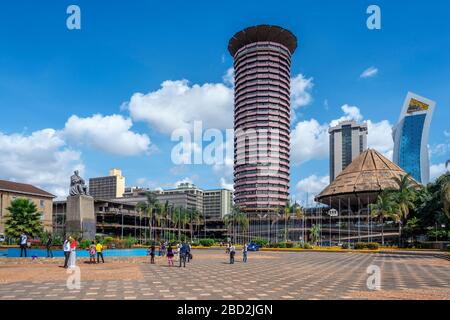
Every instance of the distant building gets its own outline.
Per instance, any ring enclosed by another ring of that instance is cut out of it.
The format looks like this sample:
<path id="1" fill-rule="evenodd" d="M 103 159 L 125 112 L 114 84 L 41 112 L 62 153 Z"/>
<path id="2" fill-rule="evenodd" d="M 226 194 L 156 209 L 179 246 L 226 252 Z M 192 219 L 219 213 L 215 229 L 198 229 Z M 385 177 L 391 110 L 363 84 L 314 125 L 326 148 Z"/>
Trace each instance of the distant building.
<path id="1" fill-rule="evenodd" d="M 222 219 L 226 214 L 231 213 L 233 202 L 233 192 L 229 190 L 225 189 L 217 189 L 215 190 L 205 190 L 203 196 L 203 210 L 205 217 L 211 219 L 213 218 L 218 219 Z"/>
<path id="2" fill-rule="evenodd" d="M 180 183 L 177 188 L 173 189 L 164 190 L 157 194 L 157 198 L 159 202 L 163 204 L 167 202 L 175 207 L 181 207 L 185 208 L 189 210 L 196 210 L 203 215 L 203 202 L 204 190 L 201 189 L 192 184 L 188 183 Z"/>
<path id="3" fill-rule="evenodd" d="M 0 233 L 4 233 L 5 223 L 7 217 L 9 213 L 8 208 L 13 200 L 17 198 L 25 198 L 30 200 L 35 203 L 38 211 L 42 213 L 42 221 L 45 230 L 51 232 L 52 230 L 52 203 L 55 196 L 46 191 L 29 184 L 18 183 L 4 180 L 0 180 Z"/>
<path id="4" fill-rule="evenodd" d="M 130 236 L 139 239 L 144 240 L 145 236 L 144 227 L 149 225 L 149 218 L 138 211 L 135 205 L 131 204 L 123 203 L 111 200 L 94 199 L 94 211 L 96 218 L 96 233 L 118 237 L 126 237 Z M 64 236 L 65 234 L 65 224 L 67 209 L 67 201 L 55 201 L 53 204 L 53 226 L 55 235 Z"/>
<path id="5" fill-rule="evenodd" d="M 98 177 L 89 179 L 89 192 L 91 196 L 97 199 L 111 199 L 123 197 L 125 190 L 125 177 L 122 176 L 121 170 L 117 169 L 113 169 L 109 171 L 109 176 L 103 177 Z"/>
<path id="6" fill-rule="evenodd" d="M 393 157 L 393 161 L 405 171 L 410 174 L 418 182 L 425 184 L 429 182 L 429 171 L 428 142 L 429 130 L 435 106 L 435 102 L 410 92 L 408 92 L 400 116 L 398 123 L 393 129 L 394 148 Z"/>
<path id="7" fill-rule="evenodd" d="M 330 153 L 330 182 L 334 181 L 335 178 L 357 157 L 367 149 L 367 138 L 368 130 L 366 124 L 359 124 L 354 121 L 344 121 L 329 129 Z"/>

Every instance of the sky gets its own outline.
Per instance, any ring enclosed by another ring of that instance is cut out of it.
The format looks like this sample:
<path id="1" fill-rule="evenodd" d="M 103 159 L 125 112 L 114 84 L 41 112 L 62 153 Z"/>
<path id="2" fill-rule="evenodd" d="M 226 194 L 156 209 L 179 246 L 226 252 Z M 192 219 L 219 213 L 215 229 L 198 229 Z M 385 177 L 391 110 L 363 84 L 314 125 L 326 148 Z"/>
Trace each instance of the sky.
<path id="1" fill-rule="evenodd" d="M 232 187 L 232 155 L 220 162 L 197 164 L 177 164 L 172 155 L 180 141 L 172 140 L 172 134 L 178 129 L 192 130 L 194 121 L 202 121 L 203 129 L 217 129 L 224 133 L 233 126 L 233 61 L 227 50 L 228 41 L 237 32 L 252 25 L 267 24 L 279 25 L 293 32 L 298 37 L 298 47 L 292 58 L 291 74 L 292 82 L 291 196 L 304 204 L 329 183 L 328 126 L 346 118 L 368 123 L 368 146 L 392 158 L 391 126 L 397 122 L 408 90 L 437 102 L 430 132 L 429 143 L 432 179 L 445 172 L 445 161 L 450 159 L 450 29 L 448 22 L 449 1 L 265 1 L 194 1 L 18 0 L 1 3 L 0 12 L 0 178 L 35 184 L 63 198 L 68 192 L 69 176 L 77 168 L 85 179 L 107 175 L 110 168 L 121 168 L 128 185 L 155 188 L 172 188 L 182 181 L 191 182 L 203 188 Z M 81 11 L 81 30 L 69 30 L 66 25 L 68 5 L 77 4 Z M 369 14 L 365 13 L 370 4 L 377 4 L 381 10 L 381 30 L 369 30 L 366 24 Z M 210 143 L 204 141 L 203 146 L 185 141 L 182 145 L 201 152 Z"/>

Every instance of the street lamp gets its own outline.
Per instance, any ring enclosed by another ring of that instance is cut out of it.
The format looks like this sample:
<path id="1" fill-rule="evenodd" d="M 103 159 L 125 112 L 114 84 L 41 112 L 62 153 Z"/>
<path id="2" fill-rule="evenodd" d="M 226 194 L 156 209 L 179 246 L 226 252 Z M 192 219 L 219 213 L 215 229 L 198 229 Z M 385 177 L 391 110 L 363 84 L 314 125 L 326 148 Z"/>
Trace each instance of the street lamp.
<path id="1" fill-rule="evenodd" d="M 331 217 L 335 217 L 338 216 L 338 211 L 335 209 L 331 209 L 328 211 L 329 219 L 329 246 L 331 247 L 332 240 L 331 235 L 331 225 L 332 225 L 331 221 Z"/>

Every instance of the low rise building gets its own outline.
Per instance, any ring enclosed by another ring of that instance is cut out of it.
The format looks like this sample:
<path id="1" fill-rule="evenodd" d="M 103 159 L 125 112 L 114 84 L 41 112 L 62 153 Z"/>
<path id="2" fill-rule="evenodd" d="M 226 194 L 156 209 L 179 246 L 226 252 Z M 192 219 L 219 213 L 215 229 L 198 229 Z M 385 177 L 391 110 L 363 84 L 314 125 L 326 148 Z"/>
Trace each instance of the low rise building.
<path id="1" fill-rule="evenodd" d="M 26 198 L 33 202 L 36 206 L 38 211 L 42 213 L 42 222 L 45 230 L 49 232 L 53 231 L 52 224 L 52 203 L 55 196 L 52 194 L 33 185 L 3 180 L 0 180 L 0 233 L 4 233 L 6 219 L 9 213 L 8 208 L 13 200 L 17 198 Z"/>

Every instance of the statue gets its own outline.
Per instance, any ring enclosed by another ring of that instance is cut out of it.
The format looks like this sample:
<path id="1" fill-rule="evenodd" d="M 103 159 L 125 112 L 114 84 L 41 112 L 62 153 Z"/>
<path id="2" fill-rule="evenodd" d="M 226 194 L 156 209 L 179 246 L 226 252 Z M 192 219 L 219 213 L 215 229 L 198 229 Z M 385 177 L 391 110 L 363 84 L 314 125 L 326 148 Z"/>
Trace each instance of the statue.
<path id="1" fill-rule="evenodd" d="M 85 185 L 85 181 L 79 175 L 79 171 L 77 170 L 73 172 L 75 173 L 71 176 L 70 181 L 71 179 L 70 188 L 70 196 L 85 195 L 89 195 L 87 190 L 87 186 Z"/>

